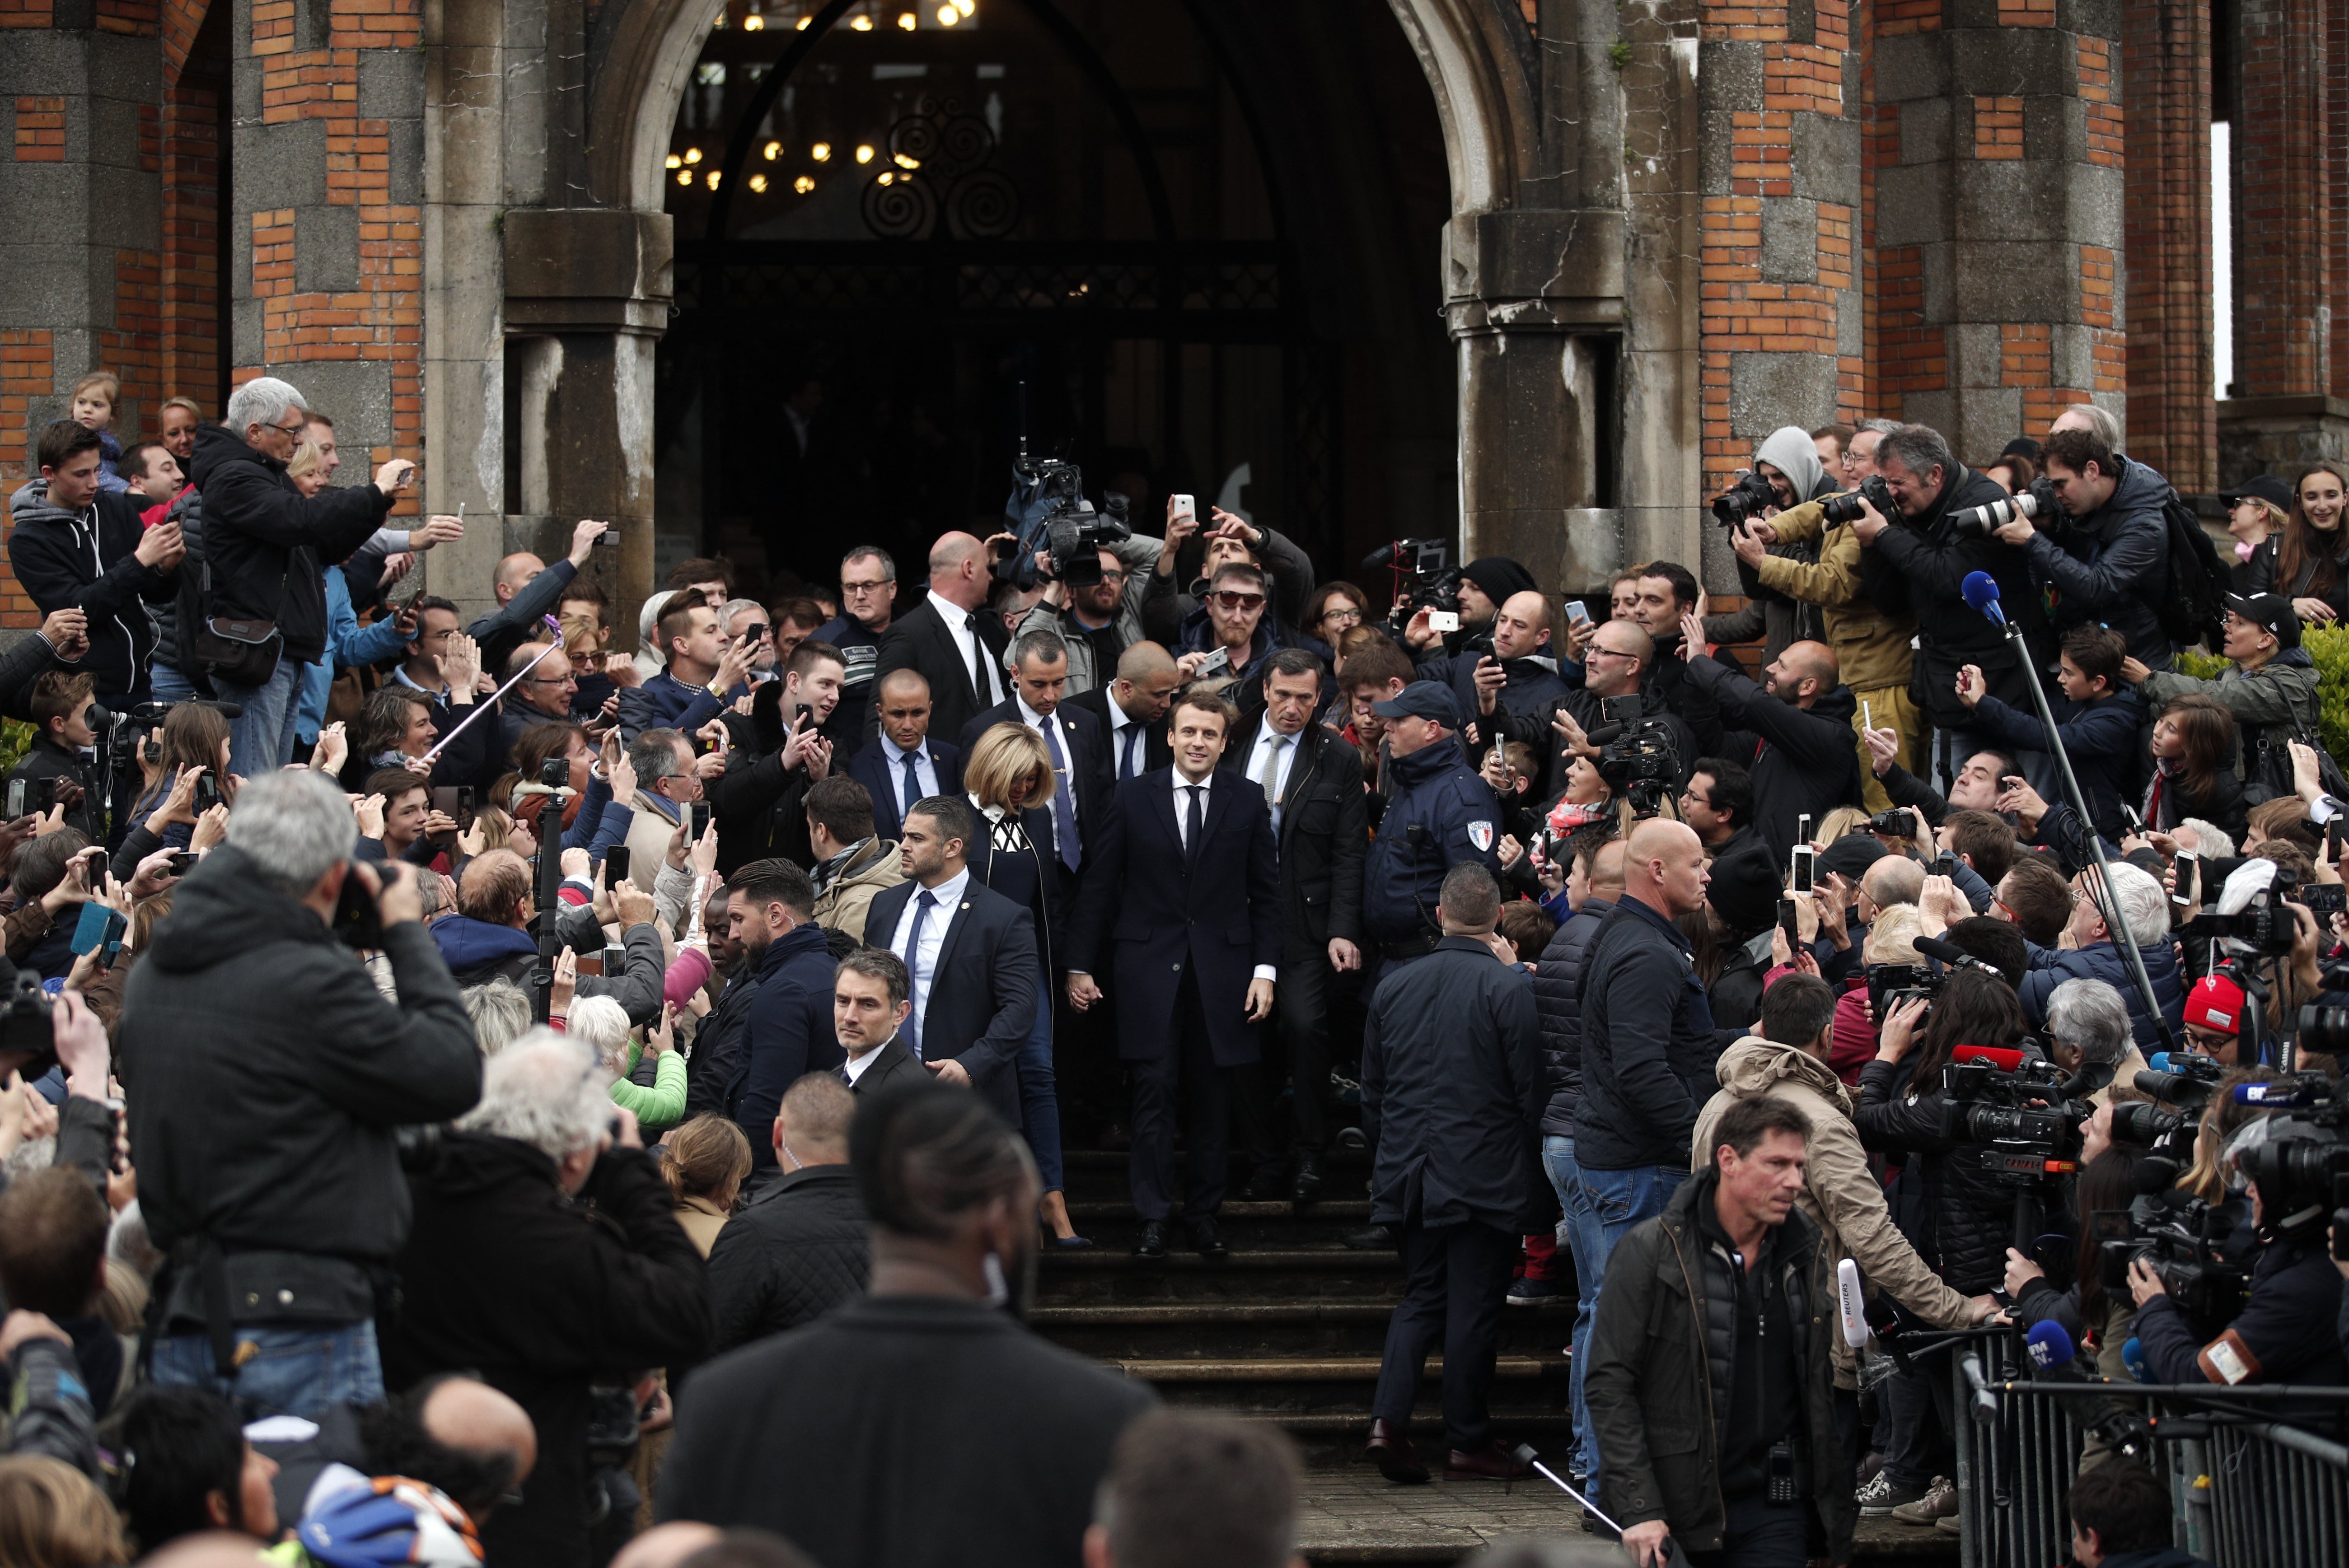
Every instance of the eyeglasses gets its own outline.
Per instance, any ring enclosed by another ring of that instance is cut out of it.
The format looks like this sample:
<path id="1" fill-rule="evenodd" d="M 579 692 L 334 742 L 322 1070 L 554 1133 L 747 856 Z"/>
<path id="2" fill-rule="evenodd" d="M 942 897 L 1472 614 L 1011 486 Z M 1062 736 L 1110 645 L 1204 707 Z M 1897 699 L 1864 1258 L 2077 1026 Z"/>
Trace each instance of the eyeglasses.
<path id="1" fill-rule="evenodd" d="M 1259 593 L 1246 593 L 1230 591 L 1216 591 L 1208 596 L 1216 606 L 1227 611 L 1259 610 L 1266 604 L 1266 597 Z"/>
<path id="2" fill-rule="evenodd" d="M 292 438 L 298 439 L 306 427 L 306 421 L 290 427 L 270 424 L 266 428 L 285 435 Z"/>
<path id="3" fill-rule="evenodd" d="M 1363 618 L 1360 609 L 1345 606 L 1334 606 L 1325 610 L 1321 618 L 1324 624 L 1334 621 L 1348 625 L 1360 624 Z"/>
<path id="4" fill-rule="evenodd" d="M 875 583 L 866 583 L 843 582 L 841 588 L 845 596 L 858 597 L 883 592 L 894 586 L 894 578 Z"/>
<path id="5" fill-rule="evenodd" d="M 1123 570 L 1115 571 L 1102 570 L 1099 581 L 1105 584 L 1121 584 L 1129 580 L 1131 574 Z"/>
<path id="6" fill-rule="evenodd" d="M 1622 658 L 1629 660 L 1637 659 L 1639 655 L 1624 651 L 1609 648 L 1602 645 L 1594 645 L 1585 651 L 1585 661 L 1601 655 Z"/>
<path id="7" fill-rule="evenodd" d="M 525 677 L 528 684 L 567 686 L 576 686 L 575 676 L 566 675 L 558 676 L 533 676 Z"/>

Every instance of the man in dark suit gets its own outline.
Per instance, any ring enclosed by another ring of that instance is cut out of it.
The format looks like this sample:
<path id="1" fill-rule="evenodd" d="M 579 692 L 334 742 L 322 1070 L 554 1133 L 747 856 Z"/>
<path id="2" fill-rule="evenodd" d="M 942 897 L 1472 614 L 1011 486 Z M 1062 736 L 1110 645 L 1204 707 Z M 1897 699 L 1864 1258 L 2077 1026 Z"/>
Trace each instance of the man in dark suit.
<path id="1" fill-rule="evenodd" d="M 1188 1100 L 1184 1217 L 1195 1249 L 1211 1258 L 1228 1253 L 1215 1221 L 1225 1190 L 1232 1070 L 1258 1061 L 1257 1026 L 1272 1014 L 1282 942 L 1276 851 L 1265 794 L 1253 781 L 1216 771 L 1237 716 L 1220 696 L 1194 690 L 1176 699 L 1169 717 L 1174 766 L 1120 784 L 1099 830 L 1072 920 L 1068 994 L 1071 1006 L 1084 1011 L 1102 996 L 1092 972 L 1105 935 L 1113 941 L 1122 1055 L 1133 1067 L 1132 1197 L 1143 1223 L 1137 1255 L 1163 1256 L 1174 1203 L 1174 1147 L 1178 1088 Z"/>
<path id="2" fill-rule="evenodd" d="M 1319 1161 L 1328 1140 L 1328 1024 L 1332 975 L 1361 968 L 1361 893 L 1369 824 L 1359 754 L 1327 727 L 1312 722 L 1323 676 L 1321 661 L 1304 649 L 1282 649 L 1268 661 L 1262 684 L 1267 707 L 1223 754 L 1223 770 L 1254 781 L 1267 794 L 1278 855 L 1282 947 L 1277 1042 L 1285 1050 L 1237 1074 L 1237 1119 L 1252 1171 L 1244 1199 L 1310 1202 L 1321 1192 Z M 1295 1169 L 1292 1175 L 1278 1146 L 1274 1112 L 1284 1053 L 1293 1083 Z"/>
<path id="3" fill-rule="evenodd" d="M 906 1046 L 937 1080 L 968 1087 L 1015 1126 L 1019 1118 L 1018 1053 L 1035 1023 L 1039 966 L 1034 923 L 1029 911 L 972 879 L 964 856 L 975 827 L 975 814 L 959 798 L 934 797 L 917 803 L 900 829 L 901 865 L 909 880 L 875 895 L 865 924 L 868 942 L 895 953 L 908 971 L 910 1007 L 902 1026 Z"/>
<path id="4" fill-rule="evenodd" d="M 936 795 L 958 795 L 961 791 L 961 753 L 959 748 L 929 738 L 933 707 L 928 681 L 916 670 L 900 669 L 877 682 L 874 707 L 881 733 L 857 752 L 848 764 L 847 774 L 864 786 L 872 799 L 875 835 L 885 840 L 897 839 L 905 810 L 920 799 Z"/>
<path id="5" fill-rule="evenodd" d="M 950 532 L 938 539 L 929 555 L 929 588 L 923 601 L 893 623 L 876 655 L 875 681 L 901 669 L 914 669 L 927 681 L 933 704 L 931 728 L 941 735 L 957 735 L 972 717 L 1006 698 L 1002 658 L 1010 638 L 1000 616 L 987 611 L 987 598 L 991 579 L 983 545 L 968 532 Z M 879 733 L 877 717 L 868 721 L 867 738 Z"/>
<path id="6" fill-rule="evenodd" d="M 842 958 L 834 975 L 833 1015 L 835 1033 L 846 1057 L 838 1072 L 858 1097 L 874 1096 L 908 1081 L 926 1081 L 927 1075 L 898 1033 L 911 1011 L 910 977 L 904 963 L 885 948 L 864 945 Z"/>
<path id="7" fill-rule="evenodd" d="M 755 1182 L 771 1180 L 776 1167 L 771 1135 L 782 1095 L 803 1073 L 837 1067 L 843 1058 L 831 1022 L 833 967 L 825 931 L 813 921 L 814 891 L 807 872 L 789 861 L 771 859 L 743 864 L 730 878 L 728 917 L 730 934 L 748 952 L 748 964 L 759 978 L 759 991 L 750 1005 L 746 1046 L 725 1098 L 725 1109 L 751 1140 Z"/>
<path id="8" fill-rule="evenodd" d="M 1060 786 L 1050 803 L 1057 852 L 1071 876 L 1081 871 L 1085 833 L 1099 820 L 1110 780 L 1102 734 L 1092 713 L 1063 705 L 1069 665 L 1067 645 L 1056 631 L 1042 629 L 1023 633 L 1011 644 L 1008 663 L 1014 688 L 1009 698 L 968 721 L 957 738 L 962 755 L 969 756 L 979 737 L 995 725 L 1010 722 L 1036 730 L 1042 738 Z"/>
<path id="9" fill-rule="evenodd" d="M 1100 725 L 1110 778 L 1116 782 L 1172 765 L 1172 754 L 1163 720 L 1174 692 L 1185 683 L 1174 657 L 1158 643 L 1144 641 L 1130 645 L 1121 655 L 1113 680 L 1068 698 L 1067 707 L 1091 713 Z"/>

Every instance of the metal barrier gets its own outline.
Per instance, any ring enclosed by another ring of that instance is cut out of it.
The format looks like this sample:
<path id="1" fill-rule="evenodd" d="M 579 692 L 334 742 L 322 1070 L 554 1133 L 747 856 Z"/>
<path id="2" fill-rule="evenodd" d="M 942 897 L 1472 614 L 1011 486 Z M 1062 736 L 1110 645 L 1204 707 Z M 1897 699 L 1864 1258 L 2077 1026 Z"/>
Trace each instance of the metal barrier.
<path id="1" fill-rule="evenodd" d="M 2132 1446 L 2148 1447 L 2169 1477 L 2178 1546 L 2223 1568 L 2341 1568 L 2349 1534 L 2349 1445 L 2271 1418 L 2280 1407 L 2296 1413 L 2327 1404 L 2349 1416 L 2349 1389 L 2157 1386 L 2032 1378 L 2012 1337 L 2001 1336 L 1961 1344 L 1951 1357 L 1962 1568 L 2005 1568 L 2064 1561 L 2070 1550 L 2070 1526 L 2065 1502 L 2089 1429 L 2115 1410 L 2129 1416 Z"/>

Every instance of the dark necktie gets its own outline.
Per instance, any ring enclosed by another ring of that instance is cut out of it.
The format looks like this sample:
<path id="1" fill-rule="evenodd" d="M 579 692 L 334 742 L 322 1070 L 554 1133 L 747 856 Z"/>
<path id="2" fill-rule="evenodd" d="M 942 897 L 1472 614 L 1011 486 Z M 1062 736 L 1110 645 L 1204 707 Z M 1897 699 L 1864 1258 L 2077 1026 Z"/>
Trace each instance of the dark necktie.
<path id="1" fill-rule="evenodd" d="M 1204 814 L 1203 797 L 1206 787 L 1201 785 L 1185 785 L 1185 789 L 1190 797 L 1186 813 L 1186 830 L 1185 840 L 1186 860 L 1195 860 L 1204 834 Z"/>
<path id="2" fill-rule="evenodd" d="M 1056 719 L 1047 716 L 1041 727 L 1058 781 L 1052 799 L 1052 812 L 1060 858 L 1071 872 L 1077 872 L 1082 853 L 1072 799 L 1072 776 L 1059 738 Z"/>
<path id="3" fill-rule="evenodd" d="M 936 899 L 933 891 L 926 889 L 917 895 L 914 918 L 909 929 L 905 948 L 899 955 L 906 966 L 914 1005 L 903 1027 L 909 1052 L 921 1060 L 919 1016 L 927 998 L 921 991 L 918 955 L 928 913 L 936 906 Z"/>
<path id="4" fill-rule="evenodd" d="M 1137 722 L 1130 722 L 1124 727 L 1119 776 L 1121 779 L 1135 777 L 1137 744 L 1143 727 Z"/>
<path id="5" fill-rule="evenodd" d="M 916 768 L 917 751 L 903 754 L 904 782 L 903 789 L 904 799 L 900 817 L 911 810 L 916 803 L 923 798 Z"/>
<path id="6" fill-rule="evenodd" d="M 986 673 L 987 651 L 985 643 L 978 634 L 978 616 L 974 613 L 967 615 L 965 627 L 971 638 L 973 652 L 972 677 L 975 696 L 982 707 L 992 707 L 994 702 L 993 689 Z"/>
<path id="7" fill-rule="evenodd" d="M 841 1082 L 853 1088 L 854 1080 L 851 1075 L 847 1067 L 843 1064 L 834 1069 Z"/>

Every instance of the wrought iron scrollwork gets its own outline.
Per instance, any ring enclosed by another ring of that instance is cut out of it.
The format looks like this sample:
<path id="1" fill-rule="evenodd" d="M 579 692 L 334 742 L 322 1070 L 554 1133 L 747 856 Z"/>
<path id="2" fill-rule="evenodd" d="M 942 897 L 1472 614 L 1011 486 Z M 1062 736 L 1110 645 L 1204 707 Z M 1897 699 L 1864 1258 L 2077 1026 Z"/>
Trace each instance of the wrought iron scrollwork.
<path id="1" fill-rule="evenodd" d="M 941 215 L 951 236 L 968 241 L 1007 238 L 1018 225 L 1021 209 L 1017 184 L 991 162 L 998 145 L 993 131 L 980 116 L 962 112 L 955 100 L 925 98 L 890 128 L 884 143 L 887 162 L 868 178 L 862 197 L 862 214 L 868 230 L 879 239 L 920 241 L 934 237 Z"/>

